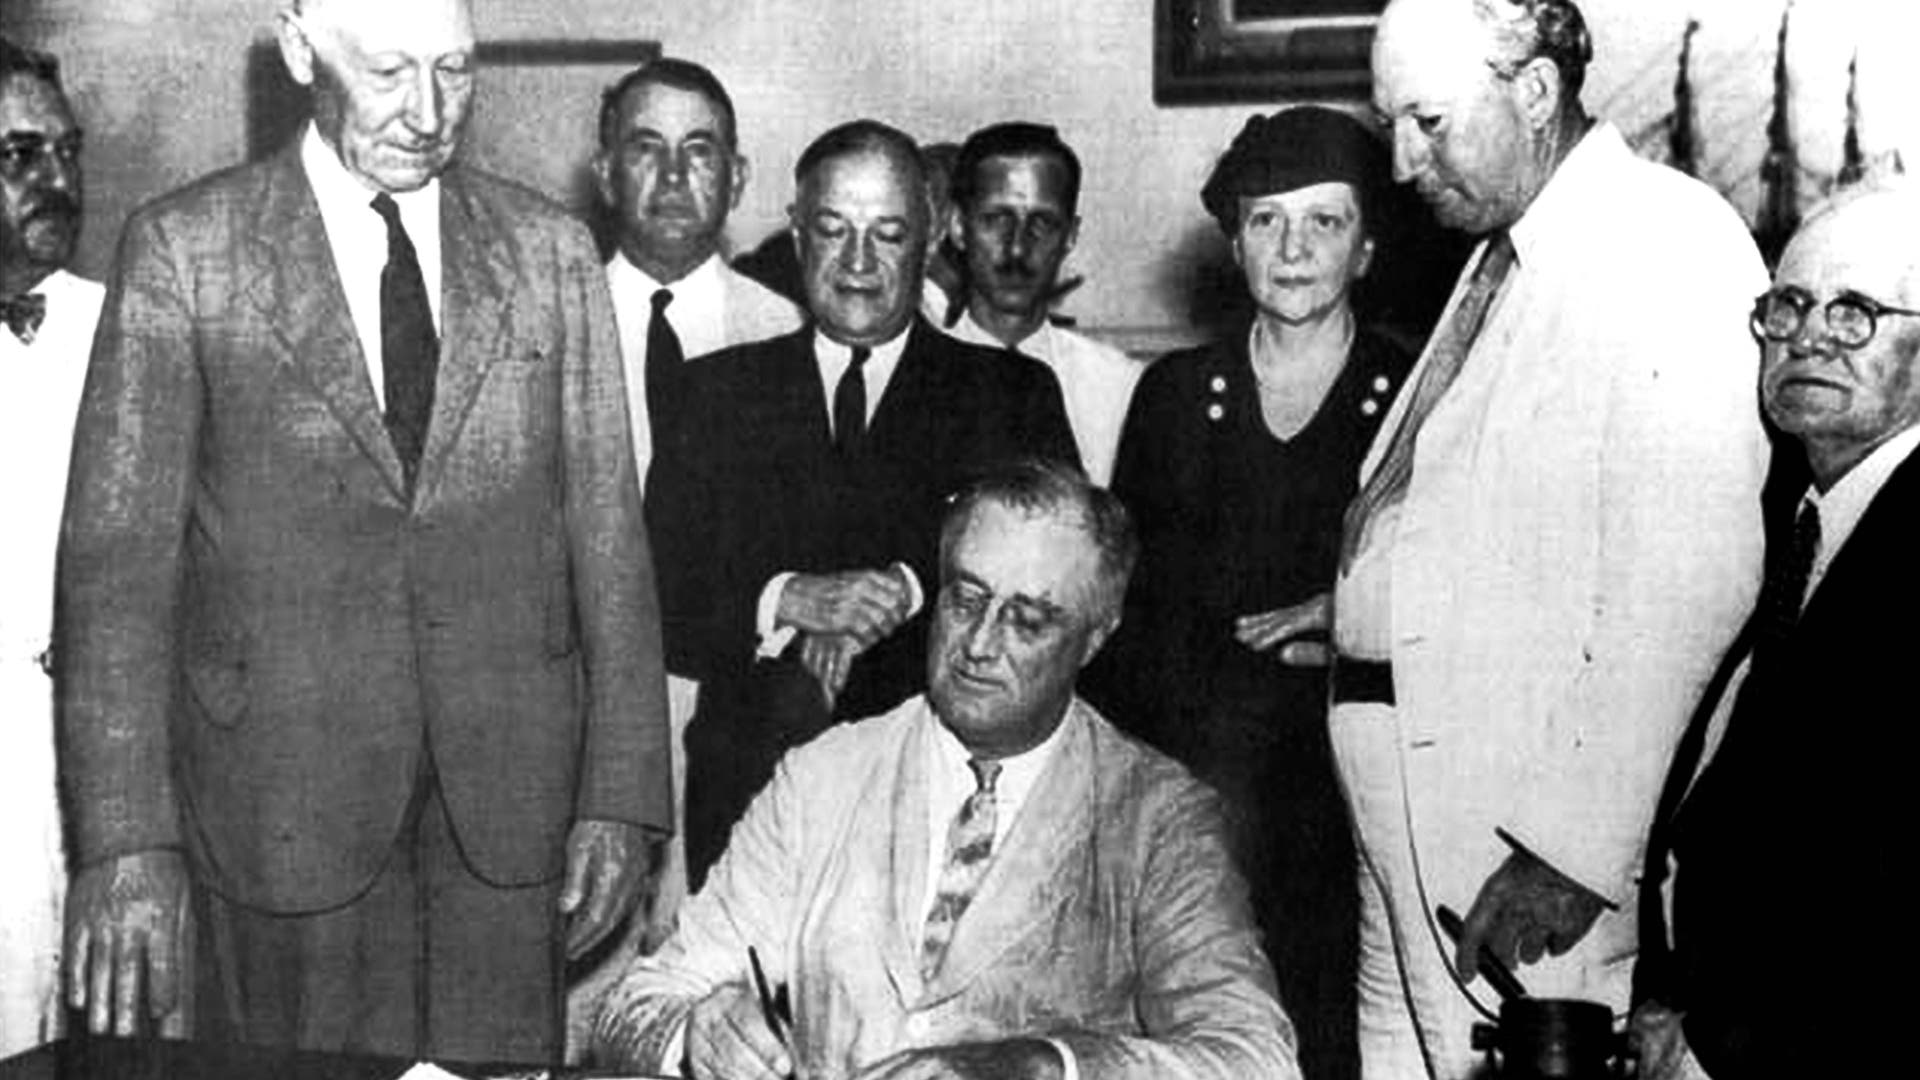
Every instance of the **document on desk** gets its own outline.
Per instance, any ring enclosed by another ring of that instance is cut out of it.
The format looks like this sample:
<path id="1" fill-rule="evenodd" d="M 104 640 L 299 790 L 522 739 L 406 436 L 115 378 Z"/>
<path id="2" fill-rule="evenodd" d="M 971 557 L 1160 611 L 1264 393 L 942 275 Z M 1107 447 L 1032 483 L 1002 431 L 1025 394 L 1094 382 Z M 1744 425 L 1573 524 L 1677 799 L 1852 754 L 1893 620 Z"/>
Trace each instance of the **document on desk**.
<path id="1" fill-rule="evenodd" d="M 622 1074 L 576 1069 L 555 1070 L 536 1069 L 478 1076 L 467 1076 L 455 1073 L 433 1064 L 422 1062 L 412 1067 L 395 1080 L 660 1080 L 638 1074 Z"/>

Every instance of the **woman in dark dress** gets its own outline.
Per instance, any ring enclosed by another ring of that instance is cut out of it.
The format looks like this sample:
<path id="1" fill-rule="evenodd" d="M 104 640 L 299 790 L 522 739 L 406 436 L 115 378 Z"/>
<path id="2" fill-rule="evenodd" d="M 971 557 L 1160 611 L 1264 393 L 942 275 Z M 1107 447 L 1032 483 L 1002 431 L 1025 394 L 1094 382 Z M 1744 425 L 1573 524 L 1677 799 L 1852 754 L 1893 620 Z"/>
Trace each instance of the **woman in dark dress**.
<path id="1" fill-rule="evenodd" d="M 1337 568 L 1341 521 L 1367 447 L 1412 361 L 1404 349 L 1355 320 L 1349 293 L 1374 258 L 1379 196 L 1389 181 L 1385 148 L 1357 121 L 1333 110 L 1304 107 L 1250 120 L 1214 169 L 1201 198 L 1230 238 L 1256 308 L 1246 328 L 1214 344 L 1169 355 L 1146 371 L 1131 402 L 1112 485 L 1135 516 L 1144 545 L 1121 629 L 1090 692 L 1109 716 L 1181 759 L 1224 794 L 1237 848 L 1286 1006 L 1299 1030 L 1303 1071 L 1310 1080 L 1357 1076 L 1354 981 L 1357 949 L 1356 855 L 1325 732 L 1325 671 L 1280 662 L 1286 610 L 1330 590 Z"/>

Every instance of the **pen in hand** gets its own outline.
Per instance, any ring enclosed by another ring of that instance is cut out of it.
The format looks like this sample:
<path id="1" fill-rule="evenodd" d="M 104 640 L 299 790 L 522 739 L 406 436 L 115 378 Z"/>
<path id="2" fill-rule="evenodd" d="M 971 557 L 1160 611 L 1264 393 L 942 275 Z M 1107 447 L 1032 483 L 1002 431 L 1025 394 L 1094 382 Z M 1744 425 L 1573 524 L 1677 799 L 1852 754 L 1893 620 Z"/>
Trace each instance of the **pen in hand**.
<path id="1" fill-rule="evenodd" d="M 748 955 L 756 992 L 763 1017 L 774 1036 L 784 1045 L 790 1045 L 788 1036 L 792 1020 L 784 985 L 777 996 L 771 989 L 756 949 L 749 945 Z"/>

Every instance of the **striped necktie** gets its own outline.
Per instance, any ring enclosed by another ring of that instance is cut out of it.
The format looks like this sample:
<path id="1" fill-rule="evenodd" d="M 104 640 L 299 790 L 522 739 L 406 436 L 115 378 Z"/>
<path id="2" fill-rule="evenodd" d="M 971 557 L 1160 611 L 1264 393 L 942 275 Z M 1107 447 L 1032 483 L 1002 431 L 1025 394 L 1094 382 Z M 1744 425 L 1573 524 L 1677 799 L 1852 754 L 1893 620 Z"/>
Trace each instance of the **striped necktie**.
<path id="1" fill-rule="evenodd" d="M 923 938 L 920 971 L 924 981 L 930 981 L 938 974 L 957 923 L 971 902 L 991 862 L 996 824 L 995 784 L 1001 769 L 999 762 L 972 759 L 967 763 L 975 776 L 977 788 L 956 814 L 948 830 L 946 861 L 942 870 L 936 896 L 927 918 Z"/>

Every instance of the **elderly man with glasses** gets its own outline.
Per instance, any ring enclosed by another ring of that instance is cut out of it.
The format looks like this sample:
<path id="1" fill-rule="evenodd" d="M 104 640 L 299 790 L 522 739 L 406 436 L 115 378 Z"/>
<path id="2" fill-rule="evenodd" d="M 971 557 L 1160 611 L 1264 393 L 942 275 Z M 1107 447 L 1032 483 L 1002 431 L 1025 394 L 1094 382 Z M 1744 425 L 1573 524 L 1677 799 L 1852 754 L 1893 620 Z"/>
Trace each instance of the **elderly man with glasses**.
<path id="1" fill-rule="evenodd" d="M 1872 1034 L 1895 1031 L 1905 1017 L 1904 999 L 1885 985 L 1920 962 L 1912 937 L 1873 918 L 1876 906 L 1898 898 L 1895 854 L 1909 842 L 1913 635 L 1906 620 L 1920 605 L 1920 330 L 1920 190 L 1905 182 L 1880 182 L 1841 196 L 1813 214 L 1785 251 L 1771 290 L 1758 299 L 1750 325 L 1762 348 L 1761 394 L 1768 417 L 1803 446 L 1812 482 L 1771 534 L 1766 584 L 1745 634 L 1728 657 L 1726 686 L 1700 709 L 1679 746 L 1654 825 L 1643 882 L 1637 1028 L 1645 1077 L 1865 1076 L 1884 1072 L 1885 1049 Z"/>

